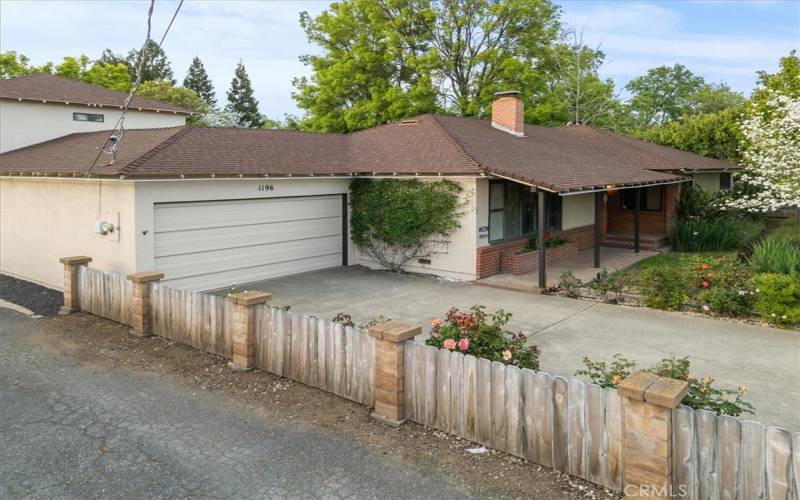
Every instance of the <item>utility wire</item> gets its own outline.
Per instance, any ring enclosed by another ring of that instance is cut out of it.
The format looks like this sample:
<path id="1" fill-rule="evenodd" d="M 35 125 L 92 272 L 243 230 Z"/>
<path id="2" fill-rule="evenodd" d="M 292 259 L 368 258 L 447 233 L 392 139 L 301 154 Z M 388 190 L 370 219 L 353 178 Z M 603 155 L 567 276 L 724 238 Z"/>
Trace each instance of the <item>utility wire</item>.
<path id="1" fill-rule="evenodd" d="M 155 0 L 151 0 L 148 11 L 147 22 L 147 29 L 145 41 L 140 50 L 139 55 L 139 60 L 136 69 L 136 78 L 128 95 L 124 102 L 121 114 L 110 133 L 103 144 L 99 149 L 98 153 L 84 177 L 89 177 L 103 153 L 111 155 L 111 159 L 109 164 L 113 164 L 116 152 L 124 136 L 124 124 L 126 116 L 129 110 L 129 106 L 142 81 L 146 57 L 146 49 L 151 41 L 152 17 L 154 8 Z M 175 19 L 183 4 L 184 0 L 180 0 L 176 9 L 170 21 L 157 46 L 156 52 L 161 48 L 173 24 Z"/>

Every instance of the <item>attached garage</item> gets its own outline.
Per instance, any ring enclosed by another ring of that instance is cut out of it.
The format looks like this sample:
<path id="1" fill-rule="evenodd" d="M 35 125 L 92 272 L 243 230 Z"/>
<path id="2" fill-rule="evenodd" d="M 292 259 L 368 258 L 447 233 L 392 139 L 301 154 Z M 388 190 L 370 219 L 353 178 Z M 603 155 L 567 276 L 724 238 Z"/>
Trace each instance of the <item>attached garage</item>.
<path id="1" fill-rule="evenodd" d="M 345 200 L 344 195 L 328 195 L 278 198 L 164 203 L 154 204 L 154 268 L 165 273 L 164 282 L 172 286 L 197 290 L 206 290 L 227 287 L 235 283 L 243 283 L 335 267 L 347 264 Z"/>

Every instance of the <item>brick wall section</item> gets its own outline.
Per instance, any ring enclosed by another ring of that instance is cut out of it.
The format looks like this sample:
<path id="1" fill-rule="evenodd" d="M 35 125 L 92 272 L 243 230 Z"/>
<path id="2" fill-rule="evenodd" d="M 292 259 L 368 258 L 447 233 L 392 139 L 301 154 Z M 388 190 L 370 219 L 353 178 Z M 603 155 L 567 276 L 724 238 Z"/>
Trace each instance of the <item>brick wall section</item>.
<path id="1" fill-rule="evenodd" d="M 78 268 L 83 265 L 86 265 L 93 260 L 91 257 L 83 256 L 75 256 L 71 257 L 65 257 L 58 260 L 64 265 L 64 285 L 63 292 L 64 304 L 59 312 L 62 314 L 67 314 L 78 311 L 80 307 L 78 289 Z"/>
<path id="2" fill-rule="evenodd" d="M 520 135 L 524 133 L 523 111 L 524 107 L 523 101 L 517 97 L 510 96 L 506 96 L 493 100 L 492 107 L 491 120 L 493 125 Z"/>
<path id="3" fill-rule="evenodd" d="M 132 284 L 131 321 L 132 333 L 139 336 L 145 337 L 150 335 L 151 320 L 150 289 L 151 284 L 163 279 L 164 274 L 160 272 L 141 272 L 129 274 L 127 278 Z"/>
<path id="4" fill-rule="evenodd" d="M 422 331 L 420 327 L 396 321 L 388 321 L 374 326 L 368 329 L 368 334 L 375 339 L 374 390 L 374 408 L 373 417 L 391 425 L 400 425 L 405 421 L 404 398 L 405 383 L 404 376 L 405 340 L 411 340 Z"/>
<path id="5" fill-rule="evenodd" d="M 539 257 L 538 251 L 533 251 L 522 253 L 509 253 L 501 254 L 501 273 L 522 274 L 532 272 L 537 269 Z M 578 255 L 578 242 L 570 241 L 563 245 L 553 248 L 547 248 L 545 254 L 546 265 L 550 265 Z"/>
<path id="6" fill-rule="evenodd" d="M 527 238 L 510 242 L 496 244 L 480 247 L 476 249 L 476 273 L 479 278 L 490 276 L 501 272 L 501 255 L 505 253 L 509 253 L 526 248 L 530 242 Z M 562 237 L 575 242 L 579 251 L 593 246 L 593 239 L 594 225 L 588 225 L 561 231 L 551 231 L 549 235 L 554 236 Z M 555 249 L 547 249 L 548 252 Z M 550 262 L 549 257 L 546 262 Z"/>
<path id="7" fill-rule="evenodd" d="M 640 229 L 641 233 L 666 234 L 675 218 L 675 205 L 680 187 L 678 183 L 664 186 L 662 204 L 663 208 L 661 212 L 640 211 Z M 635 214 L 633 210 L 622 210 L 620 206 L 620 191 L 609 192 L 607 209 L 608 217 L 608 225 L 607 230 L 609 234 L 628 233 L 633 233 Z"/>

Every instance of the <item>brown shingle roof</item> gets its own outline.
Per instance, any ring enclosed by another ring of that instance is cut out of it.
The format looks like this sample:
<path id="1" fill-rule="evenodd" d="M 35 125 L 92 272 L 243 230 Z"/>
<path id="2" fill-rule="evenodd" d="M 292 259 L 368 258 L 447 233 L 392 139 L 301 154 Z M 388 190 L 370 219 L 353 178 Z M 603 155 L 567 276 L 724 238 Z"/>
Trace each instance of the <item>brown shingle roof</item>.
<path id="1" fill-rule="evenodd" d="M 43 73 L 39 74 L 4 79 L 0 79 L 0 99 L 5 99 L 41 101 L 99 106 L 121 107 L 129 94 L 120 92 L 74 80 Z M 166 111 L 184 114 L 193 114 L 191 110 L 162 101 L 138 97 L 133 97 L 129 109 L 155 111 Z"/>
<path id="2" fill-rule="evenodd" d="M 734 165 L 660 147 L 651 150 L 625 138 L 583 126 L 552 128 L 525 125 L 525 137 L 517 137 L 492 128 L 488 121 L 444 116 L 424 115 L 412 119 L 350 134 L 325 134 L 280 130 L 183 127 L 126 131 L 114 164 L 108 165 L 108 155 L 103 155 L 92 175 L 123 175 L 133 177 L 183 176 L 418 174 L 469 175 L 492 174 L 511 178 L 553 191 L 570 192 L 615 186 L 684 181 L 686 179 L 675 171 L 701 169 L 713 164 L 717 170 L 732 169 Z M 0 173 L 84 174 L 109 132 L 75 134 L 0 155 Z"/>

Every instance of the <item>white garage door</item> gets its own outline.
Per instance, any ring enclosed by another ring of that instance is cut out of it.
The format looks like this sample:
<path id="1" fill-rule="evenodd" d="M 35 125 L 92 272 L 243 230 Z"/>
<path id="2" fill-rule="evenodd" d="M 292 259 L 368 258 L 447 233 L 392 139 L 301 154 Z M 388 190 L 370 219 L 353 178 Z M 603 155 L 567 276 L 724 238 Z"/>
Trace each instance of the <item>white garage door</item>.
<path id="1" fill-rule="evenodd" d="M 276 277 L 339 266 L 344 263 L 343 242 L 342 195 L 307 197 L 154 204 L 155 248 L 155 269 L 165 273 L 164 284 L 195 290 L 207 290 Z"/>

